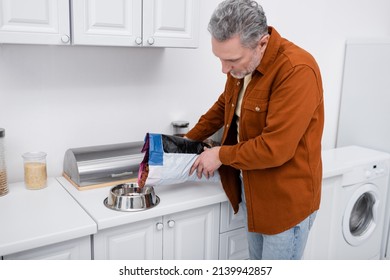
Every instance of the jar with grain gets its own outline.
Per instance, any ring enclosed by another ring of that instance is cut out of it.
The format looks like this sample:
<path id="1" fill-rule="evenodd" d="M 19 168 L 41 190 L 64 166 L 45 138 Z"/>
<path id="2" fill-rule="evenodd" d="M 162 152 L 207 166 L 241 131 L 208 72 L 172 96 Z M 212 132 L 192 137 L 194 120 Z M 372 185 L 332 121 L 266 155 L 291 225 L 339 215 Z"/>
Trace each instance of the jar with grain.
<path id="1" fill-rule="evenodd" d="M 8 192 L 8 185 L 6 168 L 5 161 L 5 146 L 4 144 L 5 130 L 4 128 L 0 128 L 0 196 L 6 195 Z"/>
<path id="2" fill-rule="evenodd" d="M 29 152 L 22 155 L 24 162 L 24 180 L 26 188 L 31 190 L 35 190 L 45 188 L 47 185 L 47 178 L 46 157 L 46 153 L 42 152 Z"/>

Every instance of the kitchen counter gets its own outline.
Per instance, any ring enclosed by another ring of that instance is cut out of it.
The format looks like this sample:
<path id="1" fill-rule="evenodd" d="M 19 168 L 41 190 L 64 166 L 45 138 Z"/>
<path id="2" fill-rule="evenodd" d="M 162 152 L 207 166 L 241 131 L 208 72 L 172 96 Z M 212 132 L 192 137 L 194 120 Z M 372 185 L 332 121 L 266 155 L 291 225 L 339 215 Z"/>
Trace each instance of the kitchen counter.
<path id="1" fill-rule="evenodd" d="M 95 222 L 91 218 L 64 189 L 54 178 L 49 178 L 47 187 L 40 190 L 27 190 L 23 182 L 17 183 L 9 184 L 9 192 L 7 195 L 0 197 L 0 256 L 2 256 L 68 240 L 90 235 L 97 232 L 97 227 Z"/>
<path id="2" fill-rule="evenodd" d="M 221 183 L 208 183 L 188 182 L 181 184 L 175 185 L 155 186 L 155 194 L 160 197 L 160 203 L 153 208 L 147 210 L 134 212 L 122 212 L 109 209 L 104 205 L 103 201 L 107 197 L 112 186 L 86 190 L 79 190 L 72 185 L 68 180 L 63 177 L 56 178 L 60 183 L 94 220 L 97 224 L 98 230 L 109 228 L 173 213 L 192 209 L 217 203 L 223 202 L 228 200 L 226 195 L 223 190 Z M 354 163 L 359 160 L 358 156 L 364 154 L 365 149 L 358 147 L 349 147 L 340 149 L 324 150 L 322 154 L 323 160 L 323 179 L 329 178 L 335 176 L 340 176 L 352 169 Z M 366 151 L 372 153 L 371 149 Z"/>
<path id="3" fill-rule="evenodd" d="M 88 190 L 79 190 L 63 177 L 57 178 L 49 178 L 47 188 L 40 190 L 27 190 L 22 182 L 9 185 L 10 193 L 0 198 L 0 256 L 11 254 L 43 246 L 94 234 L 100 230 L 183 211 L 189 210 L 222 202 L 227 201 L 227 198 L 220 183 L 205 183 L 189 182 L 177 185 L 155 186 L 156 195 L 160 197 L 160 203 L 155 207 L 144 211 L 132 212 L 121 212 L 109 209 L 102 203 L 107 196 L 112 186 Z M 328 150 L 322 152 L 323 164 L 323 179 L 340 176 L 349 172 L 366 157 L 376 152 L 372 150 L 354 146 Z"/>
<path id="4" fill-rule="evenodd" d="M 68 181 L 63 177 L 56 178 L 60 183 L 94 220 L 98 226 L 98 230 L 118 226 L 125 224 L 173 213 L 192 209 L 227 201 L 227 197 L 220 183 L 209 183 L 187 182 L 182 184 L 159 186 L 154 187 L 156 195 L 160 198 L 160 203 L 154 207 L 144 211 L 128 212 L 115 211 L 106 207 L 103 202 L 108 195 L 110 190 L 113 186 L 111 186 L 89 190 L 78 190 Z"/>

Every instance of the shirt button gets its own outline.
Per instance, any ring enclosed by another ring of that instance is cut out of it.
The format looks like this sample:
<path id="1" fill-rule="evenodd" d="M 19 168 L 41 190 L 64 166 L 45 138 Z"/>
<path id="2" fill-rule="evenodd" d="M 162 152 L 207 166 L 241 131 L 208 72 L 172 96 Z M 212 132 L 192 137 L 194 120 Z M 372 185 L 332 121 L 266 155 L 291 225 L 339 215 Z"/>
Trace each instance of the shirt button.
<path id="1" fill-rule="evenodd" d="M 233 107 L 236 105 L 232 104 L 232 108 Z"/>
<path id="2" fill-rule="evenodd" d="M 240 81 L 238 81 L 237 84 L 238 87 L 240 85 Z"/>
<path id="3" fill-rule="evenodd" d="M 229 125 L 229 124 L 227 124 L 226 126 L 228 129 Z"/>
<path id="4" fill-rule="evenodd" d="M 255 111 L 259 112 L 260 111 L 260 107 L 256 106 L 255 109 Z"/>

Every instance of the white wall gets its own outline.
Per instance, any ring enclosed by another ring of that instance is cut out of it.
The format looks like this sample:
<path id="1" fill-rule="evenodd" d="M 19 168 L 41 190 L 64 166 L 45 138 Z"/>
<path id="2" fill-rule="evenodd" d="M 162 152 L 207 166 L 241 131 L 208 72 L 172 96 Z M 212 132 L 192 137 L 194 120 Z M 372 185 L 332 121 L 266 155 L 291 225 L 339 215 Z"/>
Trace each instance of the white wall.
<path id="1" fill-rule="evenodd" d="M 144 140 L 145 132 L 171 133 L 170 121 L 184 119 L 193 125 L 202 113 L 209 108 L 223 89 L 224 79 L 218 60 L 211 53 L 207 22 L 219 0 L 201 0 L 201 26 L 200 47 L 196 49 L 164 49 L 20 45 L 0 45 L 0 127 L 6 128 L 6 159 L 10 183 L 23 179 L 23 172 L 21 153 L 40 150 L 48 152 L 48 176 L 59 176 L 62 171 L 63 156 L 67 148 Z M 282 35 L 311 52 L 316 58 L 322 70 L 325 93 L 326 121 L 323 143 L 324 149 L 333 148 L 335 144 L 343 65 L 345 39 L 352 37 L 390 37 L 390 0 L 341 0 L 315 1 L 311 0 L 281 1 L 264 0 L 260 2 L 265 9 L 269 24 L 277 28 Z"/>

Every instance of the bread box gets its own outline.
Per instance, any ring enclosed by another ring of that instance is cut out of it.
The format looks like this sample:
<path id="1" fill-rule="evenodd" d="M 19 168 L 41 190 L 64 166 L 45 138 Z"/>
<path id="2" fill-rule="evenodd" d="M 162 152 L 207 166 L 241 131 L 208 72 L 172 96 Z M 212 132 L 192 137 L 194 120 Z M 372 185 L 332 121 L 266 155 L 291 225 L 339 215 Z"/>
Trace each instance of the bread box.
<path id="1" fill-rule="evenodd" d="M 138 142 L 133 142 L 107 145 L 73 148 L 67 150 L 64 157 L 63 172 L 63 176 L 73 184 L 78 190 L 84 190 L 93 188 L 109 186 L 117 184 L 132 182 L 136 182 L 138 177 L 139 167 L 144 155 L 141 151 L 144 144 L 143 140 Z"/>

